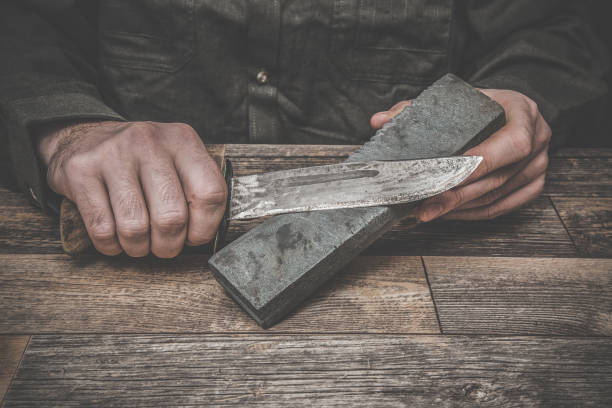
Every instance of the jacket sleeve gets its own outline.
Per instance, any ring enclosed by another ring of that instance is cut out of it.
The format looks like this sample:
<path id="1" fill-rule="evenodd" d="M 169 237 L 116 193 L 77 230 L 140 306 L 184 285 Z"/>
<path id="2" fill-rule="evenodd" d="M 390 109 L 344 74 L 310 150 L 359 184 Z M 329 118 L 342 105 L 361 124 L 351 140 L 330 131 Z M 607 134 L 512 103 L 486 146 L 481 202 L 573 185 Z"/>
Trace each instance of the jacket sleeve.
<path id="1" fill-rule="evenodd" d="M 510 1 L 488 0 L 473 0 L 465 3 L 465 19 L 468 35 L 462 75 L 474 85 L 484 88 L 512 89 L 522 93 L 534 100 L 553 131 L 552 147 L 557 147 L 565 143 L 572 133 L 572 128 L 583 118 L 599 108 L 607 91 L 607 85 L 602 79 L 609 66 L 609 56 L 606 49 L 591 30 L 581 3 L 576 1 L 546 0 L 516 0 Z"/>
<path id="2" fill-rule="evenodd" d="M 106 105 L 96 87 L 96 73 L 94 65 L 96 51 L 95 30 L 91 24 L 95 19 L 88 20 L 86 10 L 70 0 L 48 2 L 31 0 L 18 2 L 0 1 L 0 125 L 7 140 L 1 142 L 8 147 L 14 177 L 20 189 L 28 193 L 38 205 L 45 209 L 51 194 L 45 181 L 44 170 L 38 161 L 33 142 L 33 129 L 53 123 L 98 120 L 124 120 L 121 116 Z"/>

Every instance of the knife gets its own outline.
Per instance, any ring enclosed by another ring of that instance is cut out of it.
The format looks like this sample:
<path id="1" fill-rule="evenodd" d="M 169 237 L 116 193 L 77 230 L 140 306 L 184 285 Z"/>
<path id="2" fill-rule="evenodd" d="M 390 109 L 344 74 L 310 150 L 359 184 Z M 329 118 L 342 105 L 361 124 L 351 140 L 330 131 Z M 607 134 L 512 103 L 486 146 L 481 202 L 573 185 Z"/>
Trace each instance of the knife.
<path id="1" fill-rule="evenodd" d="M 417 160 L 353 162 L 278 171 L 232 178 L 231 163 L 225 160 L 223 172 L 229 187 L 228 202 L 225 214 L 214 242 L 215 251 L 222 245 L 229 220 L 241 220 L 286 213 L 399 204 L 421 200 L 443 192 L 457 186 L 475 170 L 483 158 L 479 156 L 458 156 Z M 60 233 L 64 250 L 70 254 L 78 253 L 91 245 L 86 229 L 75 205 L 67 200 L 63 201 L 60 214 Z"/>

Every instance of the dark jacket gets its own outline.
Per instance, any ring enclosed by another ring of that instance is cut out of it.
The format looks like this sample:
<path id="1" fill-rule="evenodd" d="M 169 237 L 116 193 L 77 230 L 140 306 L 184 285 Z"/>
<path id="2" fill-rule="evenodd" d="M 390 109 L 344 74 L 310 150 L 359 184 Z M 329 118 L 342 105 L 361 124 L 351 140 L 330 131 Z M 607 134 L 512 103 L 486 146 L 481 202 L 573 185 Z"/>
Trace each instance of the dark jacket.
<path id="1" fill-rule="evenodd" d="M 31 142 L 35 127 L 53 122 L 107 119 L 185 122 L 193 126 L 206 143 L 281 143 L 324 144 L 362 143 L 372 135 L 368 122 L 373 113 L 386 109 L 400 100 L 412 98 L 431 82 L 450 71 L 480 87 L 514 89 L 534 99 L 554 131 L 554 144 L 562 143 L 575 116 L 606 92 L 600 77 L 607 68 L 607 56 L 583 20 L 577 1 L 539 0 L 492 1 L 412 0 L 185 0 L 21 1 L 0 4 L 0 114 L 4 133 L 8 136 L 13 168 L 21 188 L 32 193 L 40 203 L 45 201 L 45 184 Z"/>

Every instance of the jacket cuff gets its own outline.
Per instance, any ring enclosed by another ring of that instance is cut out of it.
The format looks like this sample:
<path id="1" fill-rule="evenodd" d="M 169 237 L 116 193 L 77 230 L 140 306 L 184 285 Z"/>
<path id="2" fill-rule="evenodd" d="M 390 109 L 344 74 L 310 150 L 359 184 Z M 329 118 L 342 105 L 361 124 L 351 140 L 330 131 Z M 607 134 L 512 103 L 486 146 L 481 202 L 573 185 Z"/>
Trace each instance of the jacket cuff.
<path id="1" fill-rule="evenodd" d="M 46 170 L 39 160 L 34 144 L 32 130 L 34 126 L 58 122 L 108 120 L 125 121 L 123 117 L 107 106 L 99 99 L 90 95 L 79 93 L 62 93 L 64 94 L 45 95 L 14 100 L 3 103 L 0 107 L 0 111 L 9 141 L 9 153 L 15 178 L 20 189 L 32 198 L 33 202 L 45 211 L 51 209 L 56 211 L 57 196 L 48 187 L 46 181 Z"/>

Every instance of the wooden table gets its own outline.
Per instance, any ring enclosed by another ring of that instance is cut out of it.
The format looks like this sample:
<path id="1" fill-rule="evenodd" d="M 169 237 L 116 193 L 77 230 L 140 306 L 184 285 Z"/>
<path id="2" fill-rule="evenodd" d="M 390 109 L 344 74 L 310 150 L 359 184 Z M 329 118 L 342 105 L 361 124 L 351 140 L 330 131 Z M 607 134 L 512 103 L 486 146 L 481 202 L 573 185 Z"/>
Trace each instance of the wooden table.
<path id="1" fill-rule="evenodd" d="M 5 407 L 30 406 L 132 405 L 293 406 L 468 406 L 612 406 L 612 150 L 562 150 L 552 156 L 545 194 L 514 214 L 486 222 L 433 222 L 412 230 L 401 224 L 381 239 L 286 320 L 269 330 L 261 330 L 224 292 L 207 268 L 207 254 L 190 249 L 174 260 L 109 258 L 91 253 L 74 259 L 61 253 L 56 221 L 42 214 L 5 183 L 0 189 L 0 395 Z M 342 161 L 356 146 L 264 146 L 230 145 L 210 148 L 218 156 L 230 157 L 238 174 Z M 250 221 L 231 224 L 234 237 L 253 225 Z"/>

